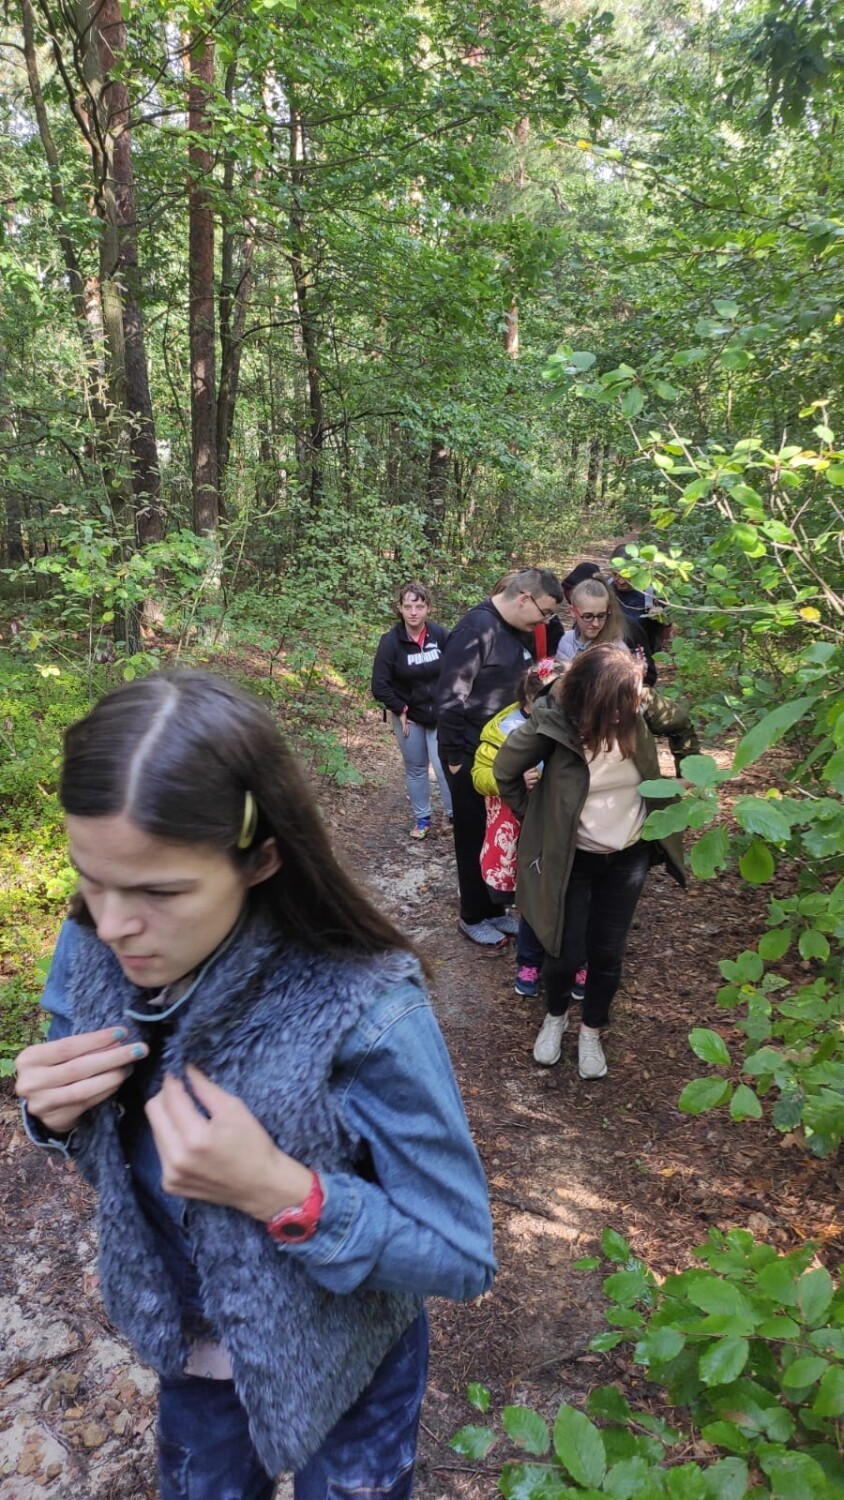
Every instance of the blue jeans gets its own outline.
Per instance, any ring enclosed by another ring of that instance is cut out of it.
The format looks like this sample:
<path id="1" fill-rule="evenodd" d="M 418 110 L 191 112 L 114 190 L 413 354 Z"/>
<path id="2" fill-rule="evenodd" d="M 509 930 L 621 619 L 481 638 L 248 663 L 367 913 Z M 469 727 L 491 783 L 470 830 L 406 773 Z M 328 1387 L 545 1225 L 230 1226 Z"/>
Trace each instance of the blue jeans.
<path id="1" fill-rule="evenodd" d="M 569 1008 L 573 978 L 585 960 L 588 970 L 581 1021 L 592 1029 L 607 1024 L 611 1002 L 619 986 L 627 936 L 650 865 L 652 845 L 641 840 L 625 849 L 605 855 L 577 849 L 566 891 L 563 939 L 559 958 L 546 953 L 543 973 L 548 1013 L 562 1016 Z"/>
<path id="2" fill-rule="evenodd" d="M 427 1377 L 428 1349 L 427 1314 L 423 1311 L 388 1353 L 365 1391 L 332 1429 L 311 1459 L 294 1476 L 294 1500 L 341 1500 L 348 1495 L 361 1500 L 408 1500 L 412 1490 L 420 1410 Z M 231 1381 L 185 1377 L 161 1381 L 158 1430 L 161 1500 L 271 1500 L 276 1482 L 262 1467 L 249 1436 L 247 1418 Z"/>
<path id="3" fill-rule="evenodd" d="M 402 735 L 399 717 L 392 715 L 394 733 L 404 761 L 406 790 L 416 819 L 431 817 L 429 769 L 429 761 L 438 781 L 443 808 L 447 816 L 452 815 L 452 802 L 451 793 L 439 759 L 436 728 L 432 726 L 428 728 L 408 721 L 408 736 Z"/>
<path id="4" fill-rule="evenodd" d="M 517 968 L 530 967 L 538 969 L 542 967 L 543 960 L 545 956 L 541 943 L 525 918 L 520 915 L 519 926 L 516 948 L 516 960 Z"/>

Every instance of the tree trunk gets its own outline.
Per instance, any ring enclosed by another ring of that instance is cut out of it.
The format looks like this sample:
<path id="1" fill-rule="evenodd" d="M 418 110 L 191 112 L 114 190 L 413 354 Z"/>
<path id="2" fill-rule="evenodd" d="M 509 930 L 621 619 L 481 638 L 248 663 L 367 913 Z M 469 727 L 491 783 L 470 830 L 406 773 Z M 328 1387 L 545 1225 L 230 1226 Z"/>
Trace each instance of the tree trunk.
<path id="1" fill-rule="evenodd" d="M 22 0 L 22 29 L 24 54 L 29 87 L 40 138 L 49 174 L 51 200 L 56 211 L 57 234 L 68 281 L 75 321 L 82 346 L 85 368 L 86 404 L 95 429 L 105 430 L 106 408 L 103 334 L 98 283 L 86 280 L 71 235 L 65 227 L 67 207 L 60 169 L 59 156 L 51 130 L 40 79 L 35 34 L 35 17 L 30 0 Z"/>
<path id="2" fill-rule="evenodd" d="M 611 441 L 605 440 L 603 447 L 601 475 L 600 496 L 602 504 L 605 500 L 608 483 L 611 454 L 612 454 Z"/>
<path id="3" fill-rule="evenodd" d="M 23 37 L 29 85 L 50 176 L 51 197 L 60 223 L 59 236 L 76 320 L 85 353 L 89 407 L 98 436 L 104 477 L 126 549 L 161 536 L 160 480 L 139 293 L 138 249 L 128 91 L 120 75 L 127 39 L 119 0 L 78 0 L 74 10 L 61 13 L 71 30 L 74 71 L 83 88 L 76 87 L 50 13 L 46 12 L 53 53 L 77 123 L 90 153 L 93 172 L 93 201 L 100 223 L 98 284 L 85 279 L 69 231 L 61 224 L 66 208 L 57 151 L 51 135 L 38 74 L 33 11 L 29 0 L 22 0 Z"/>
<path id="4" fill-rule="evenodd" d="M 224 515 L 225 478 L 229 460 L 237 397 L 246 317 L 254 283 L 253 267 L 257 222 L 253 216 L 246 216 L 243 233 L 238 222 L 236 235 L 231 223 L 224 223 L 222 236 L 219 306 L 220 371 L 217 404 L 217 449 L 221 515 Z M 229 203 L 233 193 L 236 156 L 231 152 L 225 161 L 223 179 L 223 201 Z M 237 76 L 237 57 L 229 63 L 224 86 L 227 100 L 232 102 Z M 252 176 L 251 190 L 257 189 L 262 173 L 256 169 Z"/>
<path id="5" fill-rule="evenodd" d="M 90 146 L 94 176 L 94 199 L 101 226 L 99 241 L 99 286 L 107 364 L 108 407 L 107 412 L 108 454 L 111 501 L 125 557 L 130 557 L 140 541 L 159 534 L 159 486 L 157 458 L 143 344 L 142 314 L 137 299 L 137 239 L 127 91 L 115 66 L 125 54 L 126 37 L 118 0 L 78 0 L 75 11 L 82 75 L 90 107 L 89 121 L 74 99 L 76 117 Z M 132 654 L 140 650 L 140 602 L 115 615 L 115 634 Z"/>
<path id="6" fill-rule="evenodd" d="M 214 163 L 208 142 L 212 127 L 209 104 L 214 75 L 214 48 L 211 36 L 207 33 L 192 44 L 189 56 L 188 146 L 189 258 L 189 321 L 191 386 L 192 474 L 193 526 L 197 534 L 216 534 L 219 521 L 219 482 L 215 353 L 214 266 L 214 222 L 209 184 Z"/>
<path id="7" fill-rule="evenodd" d="M 135 534 L 140 545 L 160 539 L 163 530 L 160 506 L 160 475 L 146 356 L 141 305 L 137 228 L 128 91 L 119 74 L 119 66 L 126 53 L 126 33 L 119 0 L 99 0 L 98 16 L 102 70 L 109 86 L 103 101 L 107 114 L 107 140 L 113 143 L 110 164 L 112 175 L 106 195 L 114 220 L 115 264 L 109 268 L 112 286 L 122 288 L 122 332 L 125 402 L 128 418 Z"/>
<path id="8" fill-rule="evenodd" d="M 570 485 L 574 485 L 577 480 L 580 444 L 578 439 L 571 439 L 570 454 L 568 474 L 568 481 Z"/>
<path id="9" fill-rule="evenodd" d="M 401 447 L 402 433 L 400 424 L 393 419 L 389 424 L 386 451 L 385 474 L 385 497 L 388 505 L 395 505 L 398 500 L 398 489 L 402 451 Z"/>
<path id="10" fill-rule="evenodd" d="M 598 437 L 592 437 L 589 444 L 589 456 L 584 504 L 588 510 L 594 506 L 597 496 L 597 487 L 601 456 L 602 440 Z"/>
<path id="11" fill-rule="evenodd" d="M 323 457 L 325 431 L 320 354 L 320 326 L 313 307 L 313 279 L 306 260 L 306 218 L 299 195 L 305 176 L 303 168 L 306 152 L 304 126 L 296 110 L 291 105 L 290 120 L 290 148 L 292 193 L 291 228 L 291 267 L 294 291 L 294 306 L 306 371 L 308 414 L 308 432 L 304 444 L 306 463 L 306 490 L 312 510 L 319 509 L 324 490 Z"/>
<path id="12" fill-rule="evenodd" d="M 447 498 L 452 456 L 450 448 L 442 435 L 434 432 L 430 444 L 426 490 L 426 516 L 424 529 L 426 537 L 431 543 L 441 542 L 444 530 Z"/>
<path id="13" fill-rule="evenodd" d="M 15 567 L 26 561 L 26 550 L 24 544 L 23 517 L 20 491 L 13 482 L 8 488 L 4 487 L 2 492 L 4 517 L 4 559 L 7 566 Z M 0 411 L 0 431 L 10 444 L 14 439 L 14 425 L 9 415 Z"/>
<path id="14" fill-rule="evenodd" d="M 517 360 L 520 352 L 519 331 L 519 314 L 517 296 L 514 290 L 509 308 L 504 315 L 503 347 L 508 356 Z M 530 122 L 528 117 L 523 117 L 518 123 L 515 130 L 515 142 L 519 149 L 519 154 L 516 172 L 516 188 L 518 193 L 523 193 L 527 183 L 525 158 L 524 154 L 530 135 Z"/>

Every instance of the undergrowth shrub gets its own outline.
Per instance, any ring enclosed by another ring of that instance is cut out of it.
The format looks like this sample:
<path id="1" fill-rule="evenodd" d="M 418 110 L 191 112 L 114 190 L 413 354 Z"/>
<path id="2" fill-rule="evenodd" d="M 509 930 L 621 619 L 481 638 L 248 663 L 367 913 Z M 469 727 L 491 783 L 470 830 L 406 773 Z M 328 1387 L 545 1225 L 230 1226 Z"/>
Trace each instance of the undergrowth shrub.
<path id="1" fill-rule="evenodd" d="M 654 1398 L 670 1410 L 670 1421 L 644 1407 L 632 1407 L 616 1383 L 592 1389 L 584 1411 L 562 1402 L 551 1428 L 539 1412 L 522 1405 L 505 1406 L 499 1417 L 502 1433 L 529 1457 L 505 1459 L 498 1471 L 500 1492 L 509 1500 L 660 1500 L 764 1500 L 831 1500 L 844 1494 L 844 1289 L 816 1259 L 811 1244 L 782 1255 L 743 1229 L 713 1230 L 694 1253 L 697 1265 L 660 1282 L 619 1233 L 607 1228 L 602 1237 L 602 1252 L 613 1268 L 604 1281 L 609 1329 L 592 1340 L 591 1349 L 604 1352 L 625 1345 L 631 1365 L 644 1370 Z M 485 1458 L 501 1440 L 501 1431 L 488 1425 L 469 1425 L 456 1434 L 451 1446 L 471 1459 Z M 477 1383 L 469 1388 L 469 1401 L 479 1412 L 489 1411 L 490 1391 Z M 577 1263 L 584 1271 L 602 1264 L 594 1257 Z"/>

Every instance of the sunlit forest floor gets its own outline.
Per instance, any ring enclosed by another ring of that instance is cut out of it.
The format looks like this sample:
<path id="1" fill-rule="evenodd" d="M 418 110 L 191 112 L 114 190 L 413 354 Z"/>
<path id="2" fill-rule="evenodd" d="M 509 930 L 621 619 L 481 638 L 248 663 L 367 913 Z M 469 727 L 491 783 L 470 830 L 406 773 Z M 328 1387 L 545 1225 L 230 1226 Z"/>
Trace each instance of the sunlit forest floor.
<path id="1" fill-rule="evenodd" d="M 592 1354 L 588 1341 L 603 1328 L 601 1273 L 577 1271 L 572 1262 L 598 1250 L 601 1229 L 613 1225 L 660 1274 L 684 1266 L 710 1226 L 744 1225 L 780 1250 L 814 1238 L 830 1266 L 844 1254 L 839 1182 L 835 1167 L 807 1156 L 797 1140 L 758 1124 L 734 1124 L 721 1113 L 691 1119 L 677 1111 L 676 1097 L 697 1066 L 685 1040 L 691 1026 L 715 1026 L 730 1040 L 730 1016 L 715 1005 L 719 960 L 753 943 L 765 901 L 732 876 L 692 884 L 685 896 L 663 872 L 652 873 L 635 922 L 609 1040 L 607 1079 L 587 1084 L 577 1078 L 573 1033 L 557 1068 L 538 1069 L 530 1056 L 542 1004 L 513 994 L 514 956 L 486 959 L 459 935 L 451 838 L 441 826 L 422 845 L 413 843 L 399 759 L 389 732 L 374 712 L 351 716 L 345 739 L 364 784 L 323 792 L 321 801 L 339 847 L 354 870 L 425 952 L 436 975 L 434 1002 L 448 1041 L 491 1187 L 501 1273 L 490 1295 L 469 1307 L 433 1303 L 430 1384 L 424 1414 L 416 1495 L 479 1500 L 496 1494 L 501 1452 L 477 1464 L 456 1456 L 447 1440 L 474 1415 L 464 1399 L 467 1381 L 487 1383 L 495 1406 L 525 1399 L 549 1416 L 561 1400 L 581 1403 L 591 1386 L 616 1381 L 634 1406 L 652 1401 L 646 1383 L 630 1372 L 622 1353 Z M 148 1500 L 155 1495 L 154 1380 L 106 1323 L 98 1298 L 90 1196 L 71 1172 L 46 1162 L 22 1137 L 8 1086 L 0 1101 L 0 1149 L 3 1165 L 0 1387 L 0 1496 L 5 1500 Z"/>

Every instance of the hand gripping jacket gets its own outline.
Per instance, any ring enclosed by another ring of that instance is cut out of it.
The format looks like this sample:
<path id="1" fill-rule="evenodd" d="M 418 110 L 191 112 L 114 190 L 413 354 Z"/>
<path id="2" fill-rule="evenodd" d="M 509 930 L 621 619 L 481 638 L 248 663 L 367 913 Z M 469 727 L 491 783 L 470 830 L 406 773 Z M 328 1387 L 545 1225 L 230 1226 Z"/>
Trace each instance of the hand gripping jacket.
<path id="1" fill-rule="evenodd" d="M 365 1290 L 344 1297 L 324 1290 L 267 1234 L 265 1225 L 233 1209 L 188 1200 L 185 1212 L 207 1316 L 229 1352 L 237 1392 L 249 1416 L 252 1440 L 268 1473 L 299 1469 L 368 1384 L 387 1351 L 420 1311 L 418 1296 Z M 340 1042 L 381 989 L 418 977 L 417 961 L 402 952 L 360 961 L 325 958 L 286 945 L 255 923 L 247 925 L 206 975 L 165 1047 L 165 1067 L 178 1076 L 190 1062 L 244 1101 L 283 1150 L 320 1172 L 355 1172 L 361 1142 L 350 1137 L 329 1083 Z M 73 1135 L 73 1156 L 84 1176 L 97 1189 L 101 1284 L 107 1311 L 144 1359 L 164 1375 L 179 1375 L 188 1353 L 178 1300 L 134 1194 L 118 1134 L 116 1105 L 108 1101 L 83 1120 Z M 124 1023 L 123 1008 L 137 997 L 110 951 L 84 928 L 70 970 L 75 1032 Z"/>

